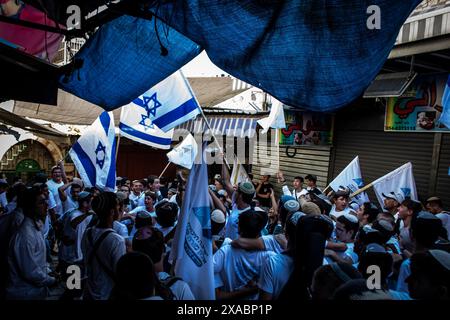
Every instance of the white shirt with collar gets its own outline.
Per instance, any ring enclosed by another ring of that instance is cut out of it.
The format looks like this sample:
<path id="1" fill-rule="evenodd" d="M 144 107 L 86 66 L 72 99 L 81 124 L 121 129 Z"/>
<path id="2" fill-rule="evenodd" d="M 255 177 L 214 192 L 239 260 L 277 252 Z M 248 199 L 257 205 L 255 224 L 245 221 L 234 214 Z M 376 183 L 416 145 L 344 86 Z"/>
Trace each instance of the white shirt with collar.
<path id="1" fill-rule="evenodd" d="M 41 230 L 41 223 L 35 221 L 29 217 L 25 217 L 23 223 L 11 240 L 9 250 L 8 261 L 10 269 L 10 280 L 6 290 L 8 299 L 23 299 L 27 300 L 40 299 L 45 299 L 47 294 L 47 287 L 55 283 L 55 279 L 47 274 L 46 248 L 43 236 Z"/>

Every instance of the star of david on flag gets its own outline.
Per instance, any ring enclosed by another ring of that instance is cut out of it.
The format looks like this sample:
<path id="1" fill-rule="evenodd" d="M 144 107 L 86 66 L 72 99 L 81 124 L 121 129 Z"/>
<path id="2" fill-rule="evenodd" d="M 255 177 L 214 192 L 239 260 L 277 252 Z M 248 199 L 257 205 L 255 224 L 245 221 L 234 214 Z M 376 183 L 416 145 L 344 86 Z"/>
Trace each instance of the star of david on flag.
<path id="1" fill-rule="evenodd" d="M 83 134 L 71 148 L 69 153 L 83 181 L 87 187 L 96 187 L 104 191 L 114 191 L 116 184 L 116 149 L 115 130 L 113 114 L 105 111 L 94 122 Z"/>
<path id="2" fill-rule="evenodd" d="M 155 125 L 163 131 L 166 132 L 187 121 L 197 116 L 200 112 L 200 108 L 196 100 L 192 90 L 188 82 L 180 70 L 173 74 L 150 89 L 141 96 L 132 101 L 132 104 L 139 107 L 145 111 L 145 115 L 149 117 Z"/>
<path id="3" fill-rule="evenodd" d="M 359 156 L 354 158 L 330 184 L 330 187 L 335 191 L 342 187 L 349 189 L 351 193 L 353 193 L 363 187 L 364 183 L 362 177 L 359 161 Z M 353 200 L 357 202 L 361 206 L 364 202 L 370 201 L 366 193 L 362 192 L 354 197 Z"/>

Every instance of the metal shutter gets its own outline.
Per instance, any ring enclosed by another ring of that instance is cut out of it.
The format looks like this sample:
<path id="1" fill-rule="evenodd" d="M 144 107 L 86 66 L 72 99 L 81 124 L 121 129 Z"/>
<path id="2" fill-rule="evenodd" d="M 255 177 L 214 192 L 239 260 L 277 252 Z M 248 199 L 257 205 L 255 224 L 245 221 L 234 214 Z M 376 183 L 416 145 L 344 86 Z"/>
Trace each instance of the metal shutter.
<path id="1" fill-rule="evenodd" d="M 410 161 L 413 165 L 413 169 L 418 193 L 421 200 L 425 200 L 428 196 L 430 169 L 433 151 L 433 143 L 434 135 L 430 133 L 409 133 L 374 131 L 352 130 L 338 130 L 335 136 L 334 160 L 330 170 L 332 174 L 330 181 L 340 173 L 345 167 L 355 156 L 359 155 L 362 174 L 365 184 L 367 184 Z M 371 200 L 377 202 L 373 190 L 369 190 L 368 194 Z M 450 150 L 447 145 L 448 154 L 447 163 L 450 158 Z M 448 187 L 449 182 L 447 178 L 446 182 Z"/>
<path id="2" fill-rule="evenodd" d="M 449 174 L 450 160 L 450 134 L 443 134 L 441 146 L 441 153 L 439 161 L 439 165 L 437 181 L 436 188 L 436 195 L 442 199 L 444 203 L 444 209 L 449 210 L 450 208 L 450 178 Z"/>

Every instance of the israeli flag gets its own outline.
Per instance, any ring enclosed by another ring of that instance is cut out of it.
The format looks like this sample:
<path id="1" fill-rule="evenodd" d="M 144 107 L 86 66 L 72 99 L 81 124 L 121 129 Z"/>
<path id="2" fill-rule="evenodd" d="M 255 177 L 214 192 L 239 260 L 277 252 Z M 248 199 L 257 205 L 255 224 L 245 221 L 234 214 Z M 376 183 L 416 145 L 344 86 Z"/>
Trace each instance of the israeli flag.
<path id="1" fill-rule="evenodd" d="M 286 127 L 283 104 L 279 101 L 274 99 L 275 100 L 272 106 L 269 116 L 265 118 L 261 119 L 257 121 L 263 129 L 261 133 L 266 134 L 270 128 L 279 129 L 285 129 Z"/>
<path id="2" fill-rule="evenodd" d="M 197 301 L 198 300 L 215 300 L 212 242 L 210 216 L 210 200 L 208 190 L 208 181 L 207 166 L 203 159 L 200 164 L 194 164 L 190 172 L 187 184 L 183 203 L 172 247 L 170 260 L 176 260 L 175 269 L 175 275 L 181 278 L 188 283 Z M 204 143 L 203 151 L 207 145 Z"/>
<path id="3" fill-rule="evenodd" d="M 364 183 L 362 177 L 359 160 L 359 155 L 353 159 L 341 173 L 330 183 L 330 187 L 336 192 L 339 188 L 345 188 L 349 189 L 352 194 L 363 187 L 364 187 Z M 364 192 L 355 196 L 354 199 L 360 206 L 364 203 L 369 201 L 368 195 Z"/>
<path id="4" fill-rule="evenodd" d="M 115 130 L 113 113 L 104 111 L 95 121 L 82 135 L 72 147 L 69 153 L 83 181 L 87 187 L 96 187 L 104 191 L 114 191 L 116 184 L 116 151 Z"/>
<path id="5" fill-rule="evenodd" d="M 164 149 L 169 149 L 171 145 L 174 129 L 169 130 L 168 132 L 164 132 L 155 125 L 148 115 L 146 110 L 133 103 L 127 105 L 122 107 L 119 126 L 121 135 L 132 140 L 155 148 Z"/>
<path id="6" fill-rule="evenodd" d="M 384 205 L 384 198 L 383 193 L 386 194 L 394 193 L 396 197 L 400 202 L 407 198 L 418 201 L 418 199 L 415 181 L 413 173 L 412 164 L 409 162 L 384 176 L 378 179 L 372 183 L 375 193 L 380 204 L 383 209 Z"/>
<path id="7" fill-rule="evenodd" d="M 442 103 L 443 109 L 439 122 L 443 124 L 448 128 L 450 129 L 450 74 L 449 77 L 445 86 L 444 92 L 442 98 Z"/>
<path id="8" fill-rule="evenodd" d="M 186 168 L 190 170 L 194 163 L 197 156 L 198 150 L 197 142 L 194 137 L 189 133 L 184 139 L 181 144 L 180 144 L 167 154 L 169 161 L 178 165 Z"/>
<path id="9" fill-rule="evenodd" d="M 180 70 L 173 74 L 153 87 L 141 96 L 134 100 L 132 103 L 143 109 L 147 117 L 151 119 L 152 123 L 165 132 L 166 132 L 180 124 L 185 122 L 197 116 L 200 112 L 200 108 L 189 84 Z"/>

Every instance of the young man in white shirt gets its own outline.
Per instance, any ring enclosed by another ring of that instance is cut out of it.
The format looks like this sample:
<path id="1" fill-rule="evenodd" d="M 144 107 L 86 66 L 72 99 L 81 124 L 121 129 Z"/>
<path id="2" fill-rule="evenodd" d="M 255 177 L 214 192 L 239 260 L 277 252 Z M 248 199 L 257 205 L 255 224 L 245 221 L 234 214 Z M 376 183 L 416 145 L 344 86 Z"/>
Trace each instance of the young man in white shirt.
<path id="1" fill-rule="evenodd" d="M 59 217 L 64 219 L 64 215 L 70 211 L 78 208 L 78 198 L 79 194 L 82 190 L 83 184 L 81 180 L 75 177 L 72 182 L 64 184 L 64 185 L 58 188 L 59 198 L 61 200 L 63 209 L 63 215 Z M 69 189 L 70 187 L 70 191 L 65 191 Z"/>
<path id="2" fill-rule="evenodd" d="M 350 191 L 347 189 L 340 189 L 334 193 L 332 199 L 333 205 L 330 212 L 330 217 L 331 217 L 335 220 L 342 215 L 348 213 L 350 213 L 350 208 L 348 207 L 349 201 Z"/>
<path id="3" fill-rule="evenodd" d="M 6 298 L 9 300 L 42 300 L 47 297 L 48 287 L 56 284 L 56 279 L 48 275 L 47 270 L 46 251 L 46 247 L 41 229 L 43 224 L 40 220 L 44 219 L 47 214 L 47 200 L 39 188 L 32 188 L 25 191 L 20 205 L 25 217 L 22 224 L 10 242 L 8 259 L 9 265 L 9 282 L 6 289 Z"/>
<path id="4" fill-rule="evenodd" d="M 426 209 L 437 217 L 441 220 L 444 228 L 446 229 L 447 233 L 447 238 L 450 242 L 450 213 L 446 211 L 443 210 L 443 206 L 442 201 L 440 198 L 436 197 L 432 197 L 428 199 L 427 200 L 426 205 Z"/>
<path id="5" fill-rule="evenodd" d="M 86 288 L 83 299 L 90 300 L 107 300 L 109 297 L 114 284 L 116 266 L 117 262 L 126 252 L 125 240 L 112 229 L 114 218 L 118 213 L 119 207 L 119 203 L 115 194 L 111 192 L 103 192 L 92 201 L 92 207 L 98 218 L 98 222 L 96 226 L 87 229 L 82 240 L 82 251 L 85 264 L 87 277 Z"/>
<path id="6" fill-rule="evenodd" d="M 293 249 L 297 222 L 304 214 L 297 212 L 290 214 L 287 219 L 285 227 L 285 236 L 287 240 L 287 247 L 286 251 L 271 256 L 265 261 L 262 269 L 262 273 L 259 279 L 258 285 L 259 289 L 259 300 L 270 300 L 277 299 L 279 295 L 288 281 L 294 268 Z"/>
<path id="7" fill-rule="evenodd" d="M 52 193 L 56 203 L 55 211 L 58 216 L 62 216 L 64 212 L 63 211 L 62 203 L 59 194 L 58 189 L 67 183 L 67 179 L 64 168 L 64 164 L 61 160 L 57 165 L 52 168 L 51 173 L 52 178 L 46 182 L 50 192 Z"/>
<path id="8" fill-rule="evenodd" d="M 358 255 L 354 251 L 354 244 L 355 238 L 359 228 L 359 223 L 357 217 L 351 214 L 345 213 L 338 217 L 337 219 L 335 228 L 336 232 L 336 237 L 339 242 L 346 244 L 347 248 L 344 252 L 340 252 L 328 249 L 325 250 L 325 254 L 328 262 L 336 262 L 341 263 L 356 264 L 358 261 Z"/>
<path id="9" fill-rule="evenodd" d="M 219 250 L 213 255 L 214 265 L 214 273 L 217 299 L 234 299 L 243 298 L 253 300 L 257 298 L 258 289 L 256 284 L 262 272 L 263 263 L 271 256 L 276 254 L 271 251 L 249 251 L 231 246 L 231 239 L 227 238 Z M 238 220 L 239 236 L 244 238 L 257 239 L 266 222 L 262 215 L 252 210 L 247 210 L 239 215 Z"/>
<path id="10" fill-rule="evenodd" d="M 282 190 L 283 194 L 285 195 L 294 197 L 297 201 L 299 201 L 301 196 L 303 196 L 307 194 L 307 190 L 303 189 L 303 185 L 304 179 L 300 176 L 296 176 L 293 181 L 293 190 L 291 191 L 286 184 L 286 180 L 283 174 L 280 170 L 277 176 L 279 183 L 283 183 Z"/>
<path id="11" fill-rule="evenodd" d="M 132 245 L 133 251 L 144 253 L 150 257 L 154 264 L 154 270 L 157 275 L 159 280 L 165 284 L 172 292 L 176 300 L 196 300 L 188 284 L 180 278 L 172 277 L 166 272 L 164 270 L 165 245 L 164 241 L 164 237 L 161 231 L 151 226 L 146 226 L 141 228 L 140 228 L 133 239 Z"/>
<path id="12" fill-rule="evenodd" d="M 143 192 L 143 185 L 142 181 L 138 180 L 134 180 L 132 183 L 131 193 L 129 196 L 131 208 L 131 210 L 135 209 L 135 208 L 140 206 L 144 206 L 144 203 L 145 195 Z"/>

